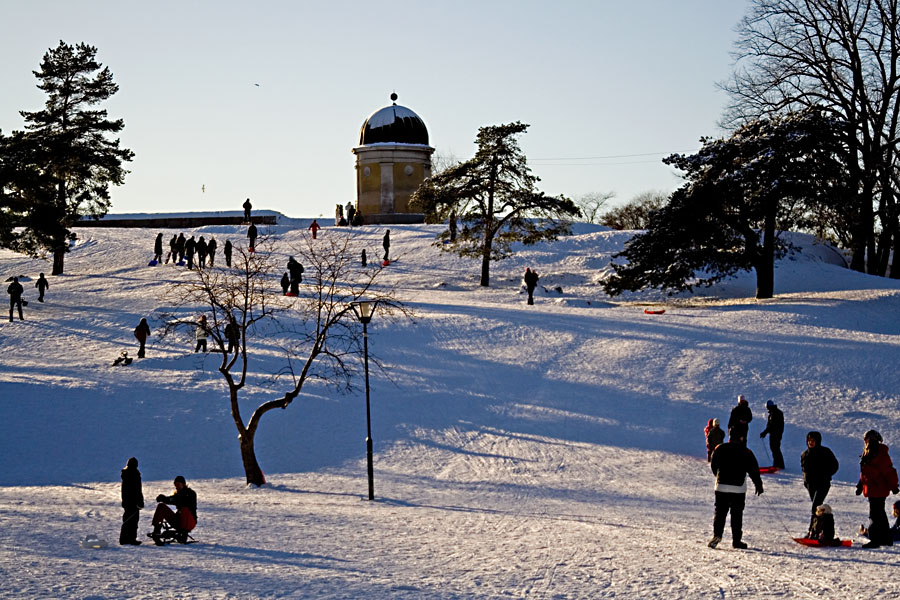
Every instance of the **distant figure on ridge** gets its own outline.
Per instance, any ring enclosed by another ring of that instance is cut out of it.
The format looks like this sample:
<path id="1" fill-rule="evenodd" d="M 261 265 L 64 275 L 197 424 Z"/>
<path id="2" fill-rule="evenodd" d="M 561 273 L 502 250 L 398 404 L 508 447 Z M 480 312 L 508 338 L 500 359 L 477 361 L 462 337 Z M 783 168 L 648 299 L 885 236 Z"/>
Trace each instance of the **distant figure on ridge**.
<path id="1" fill-rule="evenodd" d="M 134 337 L 139 341 L 139 349 L 137 355 L 138 358 L 145 358 L 145 344 L 148 338 L 151 334 L 151 330 L 147 321 L 146 318 L 142 318 L 134 331 Z"/>
<path id="2" fill-rule="evenodd" d="M 119 540 L 119 545 L 138 545 L 142 544 L 137 539 L 137 534 L 140 510 L 144 507 L 144 501 L 142 490 L 141 474 L 138 468 L 138 461 L 134 456 L 127 460 L 126 466 L 121 471 L 121 505 L 124 510 Z"/>
<path id="3" fill-rule="evenodd" d="M 226 266 L 230 268 L 232 260 L 232 244 L 230 240 L 226 240 L 223 250 L 224 258 L 225 256 Z"/>
<path id="4" fill-rule="evenodd" d="M 17 307 L 20 320 L 24 320 L 22 307 L 23 305 L 22 295 L 24 291 L 23 286 L 18 282 L 18 277 L 14 277 L 12 283 L 8 286 L 7 291 L 10 297 L 9 321 L 13 322 L 14 307 Z"/>
<path id="5" fill-rule="evenodd" d="M 527 305 L 534 305 L 533 297 L 533 293 L 536 287 L 539 277 L 537 273 L 529 268 L 526 268 L 523 279 L 528 294 Z"/>
<path id="6" fill-rule="evenodd" d="M 165 259 L 165 263 L 166 265 L 171 257 L 173 263 L 177 263 L 177 245 L 178 241 L 177 239 L 177 235 L 174 234 L 169 242 L 169 246 L 170 250 Z"/>
<path id="7" fill-rule="evenodd" d="M 153 260 L 158 264 L 162 262 L 163 258 L 163 234 L 160 232 L 157 236 L 154 243 L 154 256 Z"/>
<path id="8" fill-rule="evenodd" d="M 255 242 L 258 236 L 258 232 L 255 224 L 251 223 L 248 228 L 247 235 L 249 242 L 249 252 L 255 252 Z"/>
<path id="9" fill-rule="evenodd" d="M 764 438 L 768 433 L 769 437 L 769 443 L 773 460 L 773 466 L 779 469 L 785 469 L 784 459 L 780 448 L 784 430 L 784 417 L 783 413 L 772 400 L 767 400 L 766 407 L 768 412 L 767 425 L 765 429 L 760 434 L 760 438 Z"/>
<path id="10" fill-rule="evenodd" d="M 184 261 L 186 248 L 186 241 L 183 233 L 179 233 L 176 246 L 178 256 L 178 260 L 176 261 L 173 255 L 173 263 L 181 263 Z"/>
<path id="11" fill-rule="evenodd" d="M 195 254 L 197 241 L 196 243 L 193 235 L 185 242 L 185 253 L 187 264 L 188 269 L 193 269 L 194 254 Z"/>
<path id="12" fill-rule="evenodd" d="M 384 255 L 383 260 L 387 262 L 389 259 L 389 251 L 391 242 L 390 241 L 390 230 L 388 229 L 385 233 L 383 239 L 383 243 Z"/>
<path id="13" fill-rule="evenodd" d="M 317 238 L 317 231 L 321 228 L 316 219 L 314 219 L 311 224 L 308 228 L 308 230 L 312 231 L 312 238 L 315 239 Z"/>
<path id="14" fill-rule="evenodd" d="M 213 267 L 214 265 L 215 255 L 217 247 L 217 243 L 215 239 L 211 236 L 207 244 L 208 266 Z"/>
<path id="15" fill-rule="evenodd" d="M 41 272 L 39 278 L 35 284 L 35 286 L 38 290 L 39 294 L 38 299 L 39 302 L 44 302 L 44 297 L 45 291 L 49 288 L 49 284 L 43 272 Z"/>
<path id="16" fill-rule="evenodd" d="M 207 255 L 208 247 L 203 235 L 201 236 L 196 245 L 197 259 L 197 266 L 201 269 L 205 267 Z"/>
<path id="17" fill-rule="evenodd" d="M 354 225 L 355 209 L 352 203 L 348 202 L 347 205 L 347 224 L 352 227 Z"/>
<path id="18" fill-rule="evenodd" d="M 251 222 L 251 213 L 252 205 L 248 197 L 243 204 L 244 214 L 244 222 Z"/>

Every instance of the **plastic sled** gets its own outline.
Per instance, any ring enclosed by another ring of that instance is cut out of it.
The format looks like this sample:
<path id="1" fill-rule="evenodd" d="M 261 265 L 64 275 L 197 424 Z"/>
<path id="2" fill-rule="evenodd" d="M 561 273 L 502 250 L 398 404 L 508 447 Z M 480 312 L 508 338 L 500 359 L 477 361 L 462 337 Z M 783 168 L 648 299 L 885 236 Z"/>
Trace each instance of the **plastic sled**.
<path id="1" fill-rule="evenodd" d="M 665 309 L 652 310 L 650 309 L 644 309 L 643 313 L 650 315 L 660 315 L 665 313 Z"/>
<path id="2" fill-rule="evenodd" d="M 88 534 L 80 543 L 81 548 L 94 549 L 100 549 L 108 547 L 108 542 L 99 538 L 96 534 Z"/>
<path id="3" fill-rule="evenodd" d="M 832 548 L 843 547 L 852 547 L 852 541 L 848 539 L 846 540 L 840 540 L 840 544 L 822 544 L 819 540 L 806 538 L 793 538 L 794 541 L 802 545 L 812 547 Z"/>
<path id="4" fill-rule="evenodd" d="M 154 260 L 149 261 L 148 266 L 156 266 L 158 265 L 158 261 L 154 259 Z"/>
<path id="5" fill-rule="evenodd" d="M 762 474 L 773 474 L 778 472 L 782 470 L 780 468 L 772 466 L 768 466 L 764 467 L 760 467 L 759 471 L 761 475 Z"/>
<path id="6" fill-rule="evenodd" d="M 288 292 L 284 294 L 284 296 L 291 297 L 297 297 L 298 295 L 299 294 L 290 293 L 292 292 Z"/>
<path id="7" fill-rule="evenodd" d="M 385 260 L 382 262 L 382 266 L 385 267 L 390 265 L 390 260 Z"/>

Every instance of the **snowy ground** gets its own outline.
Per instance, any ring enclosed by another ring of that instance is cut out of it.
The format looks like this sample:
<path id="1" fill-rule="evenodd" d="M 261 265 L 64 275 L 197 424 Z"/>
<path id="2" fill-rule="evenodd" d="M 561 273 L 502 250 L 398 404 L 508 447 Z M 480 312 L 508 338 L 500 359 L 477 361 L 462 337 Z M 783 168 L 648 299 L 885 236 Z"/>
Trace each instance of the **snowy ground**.
<path id="1" fill-rule="evenodd" d="M 258 456 L 271 484 L 257 490 L 244 487 L 236 439 L 214 355 L 193 355 L 186 341 L 151 339 L 147 358 L 123 369 L 109 364 L 122 348 L 136 349 L 131 331 L 143 315 L 157 329 L 162 290 L 173 280 L 189 276 L 182 268 L 146 266 L 155 230 L 79 229 L 81 239 L 67 258 L 65 276 L 51 278 L 46 304 L 37 304 L 33 280 L 50 265 L 0 250 L 0 276 L 26 275 L 26 322 L 0 320 L 0 404 L 6 424 L 0 443 L 0 598 L 734 598 L 738 597 L 841 598 L 897 597 L 900 549 L 806 549 L 789 540 L 806 530 L 808 499 L 798 477 L 806 430 L 819 429 L 842 463 L 830 496 L 840 536 L 853 538 L 867 505 L 853 494 L 863 431 L 878 428 L 889 446 L 900 439 L 897 366 L 900 362 L 900 283 L 840 269 L 833 250 L 807 242 L 804 253 L 778 262 L 775 300 L 755 301 L 749 274 L 693 296 L 670 298 L 653 291 L 611 301 L 597 285 L 629 234 L 582 226 L 570 238 L 525 249 L 494 266 L 491 288 L 478 287 L 478 263 L 439 253 L 431 244 L 436 227 L 392 225 L 393 253 L 398 257 L 385 274 L 417 314 L 414 321 L 392 323 L 374 318 L 369 330 L 370 348 L 389 370 L 372 375 L 376 502 L 366 502 L 364 395 L 359 391 L 345 396 L 311 385 L 289 409 L 265 416 L 257 438 Z M 726 420 L 738 392 L 748 396 L 754 413 L 749 445 L 763 464 L 771 460 L 758 435 L 765 423 L 765 400 L 775 400 L 786 413 L 786 473 L 767 477 L 764 496 L 748 496 L 744 538 L 751 550 L 710 549 L 713 491 L 701 431 L 711 416 Z M 118 471 L 132 454 L 139 457 L 148 507 L 142 514 L 141 533 L 148 531 L 153 496 L 170 492 L 173 475 L 183 474 L 199 495 L 198 545 L 119 547 Z M 268 377 L 271 361 L 256 366 L 248 407 L 282 389 Z M 526 265 L 538 269 L 541 286 L 534 306 L 526 306 L 519 279 Z M 353 229 L 354 243 L 378 257 L 383 228 Z M 271 230 L 284 256 L 306 231 L 281 225 Z M 193 231 L 219 240 L 243 241 L 241 228 L 217 227 Z M 112 543 L 106 550 L 83 550 L 77 542 L 93 532 Z M 665 304 L 665 315 L 644 315 L 646 305 Z M 326 229 L 318 235 L 343 235 L 346 230 Z"/>

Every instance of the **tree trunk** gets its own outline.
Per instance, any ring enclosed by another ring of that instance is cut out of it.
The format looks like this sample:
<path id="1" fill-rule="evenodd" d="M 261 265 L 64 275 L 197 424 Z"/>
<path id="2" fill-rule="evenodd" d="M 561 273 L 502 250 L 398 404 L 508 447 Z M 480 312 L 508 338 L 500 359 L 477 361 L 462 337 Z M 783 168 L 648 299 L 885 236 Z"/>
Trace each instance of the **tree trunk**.
<path id="1" fill-rule="evenodd" d="M 482 256 L 482 264 L 480 285 L 484 287 L 489 287 L 490 271 L 490 265 L 491 243 L 490 241 L 485 241 Z"/>
<path id="2" fill-rule="evenodd" d="M 249 433 L 244 433 L 240 439 L 240 444 L 241 456 L 244 468 L 247 483 L 259 486 L 265 484 L 265 477 L 258 463 L 255 455 L 254 436 Z"/>
<path id="3" fill-rule="evenodd" d="M 766 214 L 763 233 L 764 237 L 761 251 L 757 256 L 756 264 L 757 282 L 756 299 L 765 299 L 772 298 L 774 294 L 774 265 L 775 243 L 775 211 L 774 207 Z"/>
<path id="4" fill-rule="evenodd" d="M 895 236 L 894 241 L 894 247 L 893 256 L 890 268 L 889 277 L 893 279 L 900 279 L 900 241 L 899 236 Z"/>
<path id="5" fill-rule="evenodd" d="M 51 274 L 54 275 L 59 275 L 63 274 L 64 270 L 64 258 L 66 250 L 64 246 L 57 246 L 53 252 L 53 264 Z"/>

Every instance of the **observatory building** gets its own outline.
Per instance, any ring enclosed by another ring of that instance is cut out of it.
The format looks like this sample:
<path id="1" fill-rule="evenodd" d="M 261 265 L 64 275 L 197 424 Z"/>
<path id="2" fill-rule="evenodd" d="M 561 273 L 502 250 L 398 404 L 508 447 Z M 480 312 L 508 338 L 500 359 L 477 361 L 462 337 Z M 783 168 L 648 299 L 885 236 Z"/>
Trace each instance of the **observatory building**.
<path id="1" fill-rule="evenodd" d="M 435 149 L 429 145 L 428 131 L 422 119 L 410 109 L 396 104 L 397 94 L 391 94 L 392 104 L 376 111 L 366 119 L 360 130 L 359 145 L 351 150 L 356 156 L 357 201 L 356 208 L 361 214 L 365 224 L 393 223 L 397 224 L 424 222 L 424 215 L 409 206 L 410 197 L 424 180 L 431 175 L 431 155 Z"/>

